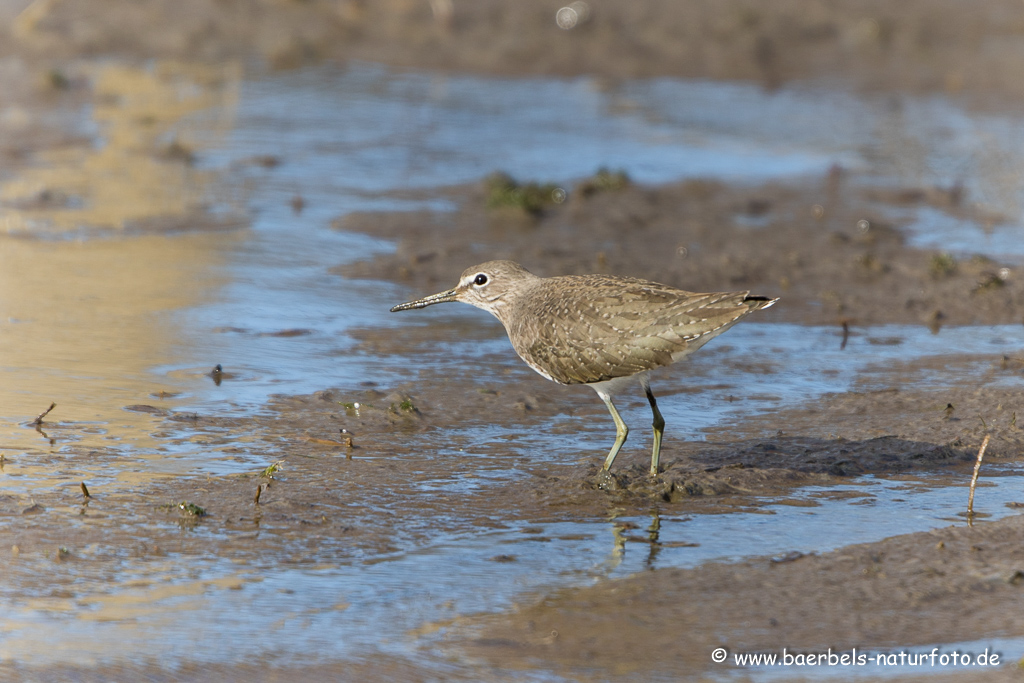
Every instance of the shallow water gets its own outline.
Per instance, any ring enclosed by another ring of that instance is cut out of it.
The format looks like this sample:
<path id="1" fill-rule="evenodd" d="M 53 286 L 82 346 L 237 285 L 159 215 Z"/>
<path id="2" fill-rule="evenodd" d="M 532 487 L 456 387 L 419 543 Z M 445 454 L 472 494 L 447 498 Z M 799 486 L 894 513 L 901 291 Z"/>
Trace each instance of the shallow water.
<path id="1" fill-rule="evenodd" d="M 995 373 L 989 384 L 1020 384 L 1020 373 L 997 371 L 1002 354 L 1015 355 L 1024 344 L 1024 326 L 952 327 L 933 333 L 923 326 L 887 325 L 851 332 L 845 348 L 841 348 L 842 330 L 780 323 L 738 326 L 684 363 L 652 374 L 652 385 L 667 423 L 666 439 L 703 440 L 705 429 L 739 420 L 750 414 L 793 407 L 826 394 L 852 390 L 932 388 L 972 382 L 987 373 Z M 8 427 L 17 441 L 2 444 L 9 458 L 4 468 L 3 489 L 8 493 L 26 493 L 67 480 L 66 471 L 55 480 L 51 458 L 38 462 L 30 454 L 74 455 L 86 446 L 116 451 L 130 471 L 110 472 L 104 467 L 81 470 L 81 477 L 109 488 L 133 487 L 150 477 L 188 473 L 221 475 L 262 469 L 273 444 L 226 429 L 190 429 L 186 423 L 166 423 L 161 416 L 124 408 L 138 401 L 159 407 L 171 402 L 118 389 L 108 394 L 117 416 L 108 422 L 97 405 L 89 421 L 53 421 L 36 430 L 27 421 Z M 252 333 L 226 332 L 212 337 L 224 345 L 218 360 L 238 350 L 228 342 L 241 337 L 266 354 L 275 353 L 288 362 L 238 367 L 224 363 L 235 375 L 218 386 L 198 368 L 172 368 L 167 375 L 172 381 L 192 383 L 192 395 L 203 399 L 179 411 L 186 416 L 193 410 L 239 416 L 258 409 L 271 393 L 314 392 L 332 384 L 352 385 L 371 380 L 384 386 L 413 380 L 420 371 L 455 372 L 471 364 L 493 377 L 520 364 L 498 324 L 487 315 L 469 307 L 451 307 L 433 323 L 441 326 L 461 317 L 495 327 L 495 338 L 449 343 L 427 356 L 421 354 L 383 359 L 338 356 L 336 338 L 316 332 L 300 337 L 262 337 Z M 476 452 L 485 452 L 487 444 L 499 443 L 528 455 L 532 461 L 564 461 L 564 453 L 605 450 L 614 433 L 610 420 L 590 420 L 582 429 L 578 418 L 564 413 L 526 434 L 518 424 L 476 423 L 450 430 Z M 650 412 L 639 390 L 618 401 L 627 425 L 646 425 Z M 892 366 L 914 360 L 931 362 L 915 372 L 892 378 Z M 631 437 L 626 449 L 640 448 L 647 437 L 643 429 Z M 485 476 L 506 480 L 514 475 L 501 467 Z M 459 481 L 444 486 L 482 486 L 482 481 Z M 956 364 L 947 365 L 942 361 L 952 353 L 961 354 Z M 257 446 L 251 456 L 237 451 L 247 446 Z M 279 376 L 291 368 L 297 375 L 291 379 Z M 310 376 L 297 376 L 303 367 L 310 370 Z M 579 391 L 599 405 L 586 388 Z"/>
<path id="2" fill-rule="evenodd" d="M 441 674 L 447 662 L 437 648 L 448 621 L 455 616 L 507 608 L 531 592 L 561 585 L 577 585 L 659 567 L 692 567 L 702 562 L 793 552 L 819 552 L 850 544 L 959 523 L 958 513 L 965 508 L 967 488 L 938 478 L 894 481 L 864 477 L 836 487 L 809 487 L 790 498 L 755 512 L 712 515 L 625 516 L 588 522 L 517 524 L 505 529 L 454 535 L 441 533 L 427 546 L 407 549 L 372 562 L 304 568 L 251 564 L 211 557 L 169 562 L 137 576 L 125 565 L 119 590 L 83 575 L 75 597 L 16 597 L 5 591 L 6 612 L 0 660 L 44 666 L 56 662 L 87 664 L 151 658 L 210 661 L 262 659 L 277 664 L 298 664 L 378 653 L 421 657 L 424 664 Z M 975 510 L 994 519 L 1011 513 L 1004 503 L 1020 499 L 1020 479 L 1015 476 L 983 477 Z M 60 628 L 61 649 L 53 650 L 51 633 Z"/>
<path id="3" fill-rule="evenodd" d="M 80 124 L 98 135 L 95 150 L 43 163 L 0 189 L 4 196 L 97 176 L 81 201 L 51 212 L 4 208 L 9 235 L 0 235 L 0 451 L 11 458 L 0 477 L 0 493 L 19 494 L 67 483 L 69 474 L 31 456 L 70 454 L 69 445 L 111 449 L 125 457 L 123 471 L 89 471 L 89 478 L 124 494 L 159 475 L 252 470 L 254 463 L 221 449 L 246 439 L 216 445 L 165 436 L 163 418 L 125 406 L 147 404 L 170 410 L 239 415 L 262 409 L 268 397 L 373 381 L 385 386 L 414 377 L 424 358 L 382 358 L 355 351 L 351 329 L 410 325 L 386 310 L 411 293 L 386 282 L 349 281 L 327 269 L 393 248 L 386 240 L 334 230 L 329 223 L 349 211 L 452 207 L 429 189 L 474 180 L 494 170 L 567 184 L 604 166 L 625 169 L 636 181 L 654 183 L 707 175 L 742 182 L 822 173 L 837 162 L 867 174 L 869 182 L 964 184 L 973 197 L 1019 219 L 1020 187 L 1005 182 L 1022 145 L 1003 145 L 996 165 L 979 162 L 1000 134 L 1023 129 L 1015 118 L 973 115 L 943 100 L 875 100 L 821 91 L 790 90 L 768 93 L 750 85 L 656 81 L 607 90 L 591 79 L 510 81 L 392 72 L 373 65 L 314 69 L 246 82 L 229 69 L 209 88 L 202 74 L 94 66 L 98 78 L 131 105 L 124 112 L 98 103 Z M 952 523 L 965 504 L 966 489 L 939 481 L 905 492 L 899 482 L 864 478 L 840 488 L 870 494 L 855 500 L 832 500 L 810 487 L 795 495 L 816 506 L 771 505 L 757 513 L 661 518 L 657 545 L 648 541 L 649 518 L 623 519 L 639 527 L 624 536 L 612 520 L 556 523 L 439 537 L 425 547 L 403 548 L 379 563 L 309 569 L 239 566 L 217 557 L 134 576 L 131 558 L 124 560 L 122 589 L 82 574 L 77 599 L 7 595 L 0 657 L 89 664 L 108 655 L 213 660 L 259 656 L 272 636 L 278 662 L 340 657 L 381 650 L 408 654 L 433 647 L 423 627 L 463 613 L 504 608 L 525 592 L 659 567 L 689 566 L 712 559 L 829 548 Z M 664 382 L 685 393 L 659 403 L 671 427 L 691 438 L 739 411 L 766 411 L 860 384 L 885 383 L 887 364 L 953 353 L 977 354 L 977 369 L 1021 348 L 1024 327 L 928 329 L 903 325 L 854 331 L 843 350 L 838 329 L 745 323 Z M 921 210 L 913 239 L 964 251 L 1009 251 L 1019 227 L 995 225 L 981 243 L 972 224 Z M 149 136 L 186 141 L 197 153 L 194 168 L 136 159 L 116 141 L 138 134 L 137 118 L 151 106 L 165 113 Z M 172 214 L 184 217 L 201 204 L 226 223 L 215 229 L 121 235 L 120 226 Z M 556 453 L 582 440 L 556 431 L 518 440 L 514 426 L 489 426 L 471 435 L 482 443 L 504 438 L 508 447 Z M 497 329 L 491 337 L 451 343 L 452 358 L 498 355 L 509 365 L 519 363 Z M 1019 489 L 1013 477 L 991 477 L 979 492 L 979 508 L 998 517 Z M 497 325 L 482 312 L 450 308 L 431 321 Z M 437 486 L 481 486 L 516 474 L 493 468 L 471 482 L 437 482 Z M 96 170 L 127 165 L 137 171 L 107 179 L 122 192 L 113 196 Z M 40 434 L 27 424 L 52 401 L 58 404 Z M 922 373 L 920 383 L 955 383 L 957 375 Z M 206 373 L 221 363 L 227 375 L 219 386 Z M 133 101 L 142 83 L 160 96 Z M 607 447 L 593 432 L 582 447 Z M 120 206 L 117 196 L 150 198 Z"/>
<path id="4" fill-rule="evenodd" d="M 301 393 L 373 379 L 383 384 L 397 379 L 390 361 L 350 353 L 352 327 L 401 327 L 404 323 L 386 310 L 410 294 L 391 284 L 347 280 L 326 270 L 393 247 L 386 241 L 330 229 L 330 220 L 351 211 L 449 206 L 426 191 L 419 199 L 392 195 L 396 191 L 468 182 L 494 170 L 566 183 L 604 166 L 624 169 L 641 183 L 710 176 L 743 181 L 821 173 L 835 162 L 873 170 L 877 182 L 967 183 L 972 196 L 987 202 L 997 168 L 985 167 L 977 158 L 1012 119 L 970 114 L 943 100 L 903 100 L 896 115 L 890 100 L 859 99 L 847 94 L 793 89 L 768 94 L 755 86 L 701 82 L 650 81 L 605 91 L 595 80 L 524 79 L 515 81 L 391 72 L 371 64 L 344 70 L 326 67 L 249 82 L 225 68 L 216 90 L 201 86 L 213 76 L 180 68 L 162 75 L 118 67 L 95 67 L 102 92 L 120 95 L 127 111 L 99 104 L 90 113 L 101 140 L 100 152 L 39 167 L 0 188 L 4 195 L 80 177 L 98 165 L 135 162 L 142 170 L 112 179 L 121 194 L 159 195 L 150 215 L 186 208 L 200 197 L 209 210 L 247 228 L 121 238 L 116 232 L 82 233 L 75 222 L 116 225 L 147 212 L 133 202 L 120 209 L 104 185 L 79 209 L 29 212 L 6 209 L 5 220 L 21 238 L 3 240 L 0 303 L 7 316 L 0 324 L 0 416 L 11 423 L 26 423 L 54 400 L 60 406 L 51 419 L 132 428 L 118 435 L 151 448 L 152 418 L 122 411 L 124 405 L 153 402 L 163 408 L 209 411 L 256 409 L 273 393 Z M 160 104 L 161 124 L 151 137 L 186 141 L 195 150 L 196 164 L 183 172 L 109 150 L 111 142 L 139 134 L 136 118 Z M 953 250 L 1007 252 L 1019 229 L 995 225 L 979 243 L 975 225 L 922 211 L 911 232 L 924 243 L 945 243 Z M 19 428 L 0 431 L 0 448 L 37 448 L 35 437 Z M 920 130 L 943 131 L 910 164 L 905 149 L 920 145 Z M 218 362 L 233 376 L 219 387 L 204 376 Z M 1004 195 L 994 206 L 1008 213 L 1016 209 L 1014 196 Z M 162 95 L 131 99 L 140 83 Z M 910 340 L 894 354 L 910 357 L 919 343 Z M 955 164 L 965 148 L 972 151 L 971 163 Z M 301 212 L 289 206 L 295 195 L 304 198 Z"/>

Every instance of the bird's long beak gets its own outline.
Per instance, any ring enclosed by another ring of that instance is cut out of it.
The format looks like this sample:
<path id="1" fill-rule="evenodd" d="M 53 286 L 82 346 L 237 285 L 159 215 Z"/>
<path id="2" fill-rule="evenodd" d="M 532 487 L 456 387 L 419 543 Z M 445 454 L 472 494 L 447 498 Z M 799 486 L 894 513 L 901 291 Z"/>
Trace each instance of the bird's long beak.
<path id="1" fill-rule="evenodd" d="M 440 303 L 457 301 L 457 289 L 454 288 L 449 290 L 432 295 L 416 300 L 398 305 L 390 309 L 391 312 L 395 312 L 412 309 L 420 309 L 435 304 Z"/>

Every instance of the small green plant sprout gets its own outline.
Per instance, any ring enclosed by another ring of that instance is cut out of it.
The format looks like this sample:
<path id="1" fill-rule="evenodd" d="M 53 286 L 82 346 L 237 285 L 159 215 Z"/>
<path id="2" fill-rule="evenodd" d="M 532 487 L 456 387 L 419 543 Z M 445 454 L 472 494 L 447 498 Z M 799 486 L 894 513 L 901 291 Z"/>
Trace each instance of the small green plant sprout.
<path id="1" fill-rule="evenodd" d="M 340 404 L 347 412 L 356 416 L 359 416 L 359 411 L 363 408 L 373 408 L 371 404 L 356 402 L 342 402 Z"/>
<path id="2" fill-rule="evenodd" d="M 206 516 L 207 513 L 205 509 L 193 503 L 183 501 L 176 506 L 186 515 L 190 517 L 201 517 Z"/>
<path id="3" fill-rule="evenodd" d="M 977 286 L 974 291 L 977 292 L 986 292 L 1001 289 L 1006 283 L 1005 278 L 999 273 L 985 271 L 979 276 Z"/>
<path id="4" fill-rule="evenodd" d="M 263 469 L 260 473 L 260 477 L 271 479 L 273 479 L 276 472 L 282 471 L 284 462 L 282 459 L 273 463 L 269 466 Z"/>
<path id="5" fill-rule="evenodd" d="M 403 398 L 402 400 L 391 403 L 389 407 L 390 412 L 397 415 L 406 414 L 415 414 L 419 412 L 419 410 L 410 398 Z"/>
<path id="6" fill-rule="evenodd" d="M 585 196 L 588 196 L 599 192 L 620 190 L 626 187 L 630 184 L 630 180 L 626 172 L 622 170 L 611 171 L 603 166 L 591 177 L 581 182 L 577 188 L 578 192 Z"/>
<path id="7" fill-rule="evenodd" d="M 46 83 L 52 88 L 56 90 L 63 90 L 69 88 L 71 85 L 71 81 L 63 72 L 55 68 L 48 71 L 46 75 Z"/>
<path id="8" fill-rule="evenodd" d="M 487 207 L 492 209 L 511 208 L 519 209 L 528 214 L 536 216 L 548 205 L 563 202 L 565 197 L 565 190 L 553 184 L 540 184 L 533 182 L 521 184 L 505 173 L 495 173 L 484 179 L 484 184 Z"/>
<path id="9" fill-rule="evenodd" d="M 957 263 L 955 259 L 951 254 L 943 252 L 932 256 L 929 265 L 929 270 L 932 276 L 936 278 L 945 278 L 955 273 L 957 267 Z"/>

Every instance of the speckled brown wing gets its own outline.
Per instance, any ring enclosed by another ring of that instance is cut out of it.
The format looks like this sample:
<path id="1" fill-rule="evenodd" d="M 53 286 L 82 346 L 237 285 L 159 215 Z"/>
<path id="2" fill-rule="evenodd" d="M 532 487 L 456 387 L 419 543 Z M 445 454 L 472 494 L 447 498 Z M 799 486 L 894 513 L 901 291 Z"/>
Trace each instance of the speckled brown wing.
<path id="1" fill-rule="evenodd" d="M 518 328 L 509 330 L 515 351 L 535 370 L 555 381 L 564 384 L 592 383 L 628 376 L 670 364 L 697 349 L 748 313 L 772 302 L 765 299 L 748 299 L 748 292 L 714 293 L 692 293 L 641 280 L 594 275 L 543 279 L 528 297 L 529 310 L 513 317 Z"/>

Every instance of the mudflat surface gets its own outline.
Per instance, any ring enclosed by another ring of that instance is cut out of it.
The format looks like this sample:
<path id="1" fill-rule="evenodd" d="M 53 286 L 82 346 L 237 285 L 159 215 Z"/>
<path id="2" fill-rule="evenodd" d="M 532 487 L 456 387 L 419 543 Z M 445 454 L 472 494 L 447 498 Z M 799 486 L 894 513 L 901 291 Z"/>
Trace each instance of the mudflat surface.
<path id="1" fill-rule="evenodd" d="M 1018 612 L 1007 607 L 1021 605 L 1022 519 L 1016 517 L 975 528 L 958 527 L 888 539 L 878 543 L 855 545 L 822 555 L 757 558 L 733 564 L 708 564 L 695 569 L 640 573 L 608 585 L 557 591 L 510 614 L 467 619 L 458 624 L 458 642 L 470 655 L 527 667 L 539 659 L 570 676 L 579 671 L 611 671 L 622 677 L 641 674 L 667 678 L 679 671 L 715 673 L 711 652 L 721 646 L 731 653 L 768 652 L 783 653 L 851 652 L 869 641 L 875 650 L 907 648 L 909 633 L 917 644 L 957 642 L 973 633 L 1019 634 L 1023 626 Z M 968 676 L 990 675 L 986 667 L 964 668 Z M 731 670 L 732 658 L 717 671 Z M 796 673 L 814 679 L 814 670 Z M 1013 668 L 1016 662 L 1004 662 L 1004 670 Z"/>
<path id="2" fill-rule="evenodd" d="M 771 88 L 795 80 L 839 81 L 868 90 L 968 94 L 982 101 L 1017 101 L 1024 93 L 1018 74 L 1024 19 L 1019 3 L 1008 0 L 988 0 L 967 4 L 951 0 L 911 0 L 906 2 L 793 0 L 768 4 L 736 0 L 679 3 L 667 0 L 626 3 L 601 0 L 586 3 L 573 28 L 565 31 L 555 22 L 558 10 L 569 3 L 533 0 L 510 4 L 494 0 L 475 2 L 415 2 L 404 0 L 282 3 L 265 0 L 171 3 L 166 0 L 83 2 L 57 1 L 14 15 L 29 2 L 6 2 L 14 48 L 46 58 L 91 55 L 219 60 L 255 56 L 271 66 L 287 68 L 327 59 L 362 59 L 404 66 L 507 75 L 541 74 L 550 75 L 594 74 L 614 79 L 662 76 L 758 81 Z"/>
<path id="3" fill-rule="evenodd" d="M 0 510 L 11 526 L 8 580 L 23 595 L 49 600 L 81 600 L 80 576 L 114 585 L 126 552 L 138 566 L 163 566 L 170 556 L 181 572 L 220 556 L 257 575 L 271 567 L 314 568 L 364 562 L 431 542 L 437 535 L 637 514 L 659 517 L 753 511 L 767 504 L 812 505 L 791 495 L 810 484 L 826 495 L 858 474 L 907 477 L 907 496 L 915 495 L 921 475 L 964 492 L 982 434 L 992 434 L 985 468 L 1004 468 L 1019 462 L 1021 432 L 1003 406 L 1020 405 L 1022 392 L 984 382 L 955 392 L 901 391 L 897 372 L 890 390 L 832 395 L 811 408 L 799 407 L 725 427 L 702 442 L 670 437 L 663 452 L 664 472 L 653 480 L 648 475 L 644 440 L 633 439 L 621 455 L 612 482 L 598 476 L 603 450 L 536 459 L 495 442 L 466 441 L 473 428 L 496 420 L 528 432 L 568 412 L 578 433 L 612 435 L 603 407 L 589 392 L 555 387 L 523 368 L 492 377 L 454 368 L 440 375 L 425 373 L 407 385 L 330 390 L 274 400 L 262 416 L 237 419 L 178 413 L 164 415 L 166 433 L 187 428 L 188 438 L 214 444 L 244 433 L 251 439 L 246 455 L 263 454 L 275 472 L 203 477 L 169 477 L 126 494 L 109 495 L 95 485 L 88 500 L 72 486 L 36 493 L 30 506 L 9 497 Z M 951 520 L 951 527 L 808 555 L 796 553 L 681 569 L 658 569 L 582 587 L 521 596 L 512 609 L 493 614 L 459 615 L 419 628 L 421 646 L 462 663 L 444 675 L 500 680 L 516 671 L 544 670 L 579 679 L 700 677 L 722 671 L 709 658 L 715 646 L 741 652 L 907 648 L 914 645 L 1021 636 L 1021 524 L 1019 516 L 996 522 Z M 297 667 L 268 653 L 255 665 L 165 668 L 155 662 L 75 670 L 73 676 L 146 675 L 158 680 L 226 680 L 241 672 L 263 681 L 292 676 L 341 675 L 350 662 Z M 425 679 L 438 672 L 401 657 L 354 659 L 351 665 L 370 678 Z M 616 533 L 629 552 L 657 552 L 674 546 L 661 540 L 656 529 L 623 522 Z M 115 468 L 117 455 L 94 451 L 78 455 Z M 517 562 L 516 551 L 496 548 L 494 563 Z M 485 482 L 494 470 L 517 473 L 504 483 Z M 949 399 L 960 407 L 951 416 L 935 406 Z M 206 515 L 191 515 L 180 503 L 200 504 Z M 244 590 L 254 578 L 231 579 Z M 138 405 L 130 410 L 158 412 L 160 408 Z M 977 504 L 984 506 L 986 487 L 980 487 Z M 57 667 L 54 680 L 73 673 Z M 990 416 L 985 430 L 976 418 Z"/>
<path id="4" fill-rule="evenodd" d="M 782 299 L 770 309 L 757 313 L 757 319 L 823 325 L 925 324 L 937 329 L 943 325 L 1024 324 L 1024 279 L 1018 266 L 977 255 L 953 257 L 939 250 L 912 248 L 886 209 L 927 206 L 983 224 L 997 219 L 961 200 L 955 188 L 916 187 L 881 190 L 861 187 L 840 168 L 822 178 L 802 181 L 798 184 L 737 187 L 717 182 L 697 181 L 651 188 L 629 184 L 611 189 L 595 189 L 595 179 L 581 181 L 562 204 L 549 203 L 533 213 L 516 207 L 487 208 L 492 200 L 486 184 L 451 190 L 460 203 L 456 213 L 407 212 L 391 214 L 351 214 L 338 221 L 338 227 L 397 240 L 397 252 L 338 269 L 345 276 L 392 279 L 427 294 L 454 286 L 463 270 L 492 258 L 511 258 L 541 276 L 601 272 L 638 277 L 692 291 L 746 291 Z"/>
<path id="5" fill-rule="evenodd" d="M 31 496 L 0 494 L 5 600 L 44 615 L 89 614 L 99 622 L 144 620 L 148 609 L 122 597 L 128 567 L 133 588 L 160 588 L 164 582 L 200 592 L 259 590 L 260 575 L 291 568 L 366 566 L 425 546 L 443 535 L 649 514 L 653 525 L 618 524 L 615 543 L 655 554 L 669 548 L 656 529 L 661 517 L 757 512 L 772 504 L 807 505 L 799 491 L 811 485 L 838 499 L 858 474 L 905 481 L 912 497 L 922 477 L 963 491 L 982 440 L 990 436 L 984 467 L 1012 473 L 1021 461 L 1024 359 L 1018 354 L 960 354 L 890 364 L 844 391 L 749 414 L 696 435 L 670 423 L 660 477 L 647 477 L 647 435 L 636 425 L 611 479 L 597 477 L 613 429 L 603 406 L 588 389 L 558 387 L 511 360 L 511 349 L 465 361 L 445 355 L 444 343 L 454 335 L 487 343 L 503 335 L 495 325 L 432 323 L 430 310 L 410 313 L 406 327 L 355 331 L 355 355 L 415 360 L 424 368 L 403 382 L 325 388 L 315 394 L 276 397 L 258 415 L 218 416 L 165 409 L 159 399 L 123 406 L 125 415 L 149 415 L 166 443 L 235 448 L 240 461 L 261 463 L 242 474 L 168 472 L 133 486 L 79 488 L 83 462 L 94 471 L 128 471 L 123 450 L 73 446 L 86 424 L 62 421 L 59 410 L 41 424 L 41 443 L 54 437 L 63 447 L 24 455 L 4 450 L 6 462 L 56 473 L 61 484 L 35 488 Z M 945 93 L 997 111 L 1024 96 L 1019 73 L 1024 15 L 1020 2 L 699 2 L 591 3 L 592 15 L 570 31 L 553 21 L 561 3 L 439 2 L 65 2 L 0 4 L 6 26 L 0 180 L 9 178 L 49 154 L 88 144 L 89 134 L 62 126 L 62 116 L 95 100 L 85 59 L 196 61 L 258 73 L 335 59 L 505 75 L 595 75 L 608 79 L 660 76 L 750 80 L 771 89 L 798 79 L 888 93 Z M 517 680 L 550 673 L 575 680 L 712 678 L 724 670 L 711 662 L 711 652 L 886 648 L 1024 637 L 1022 523 L 1016 516 L 997 521 L 951 519 L 949 527 L 816 554 L 787 554 L 653 571 L 520 595 L 513 606 L 421 624 L 410 637 L 414 654 L 353 656 L 304 666 L 281 656 L 270 641 L 259 657 L 210 662 L 113 661 L 38 669 L 0 661 L 0 677 L 12 680 L 317 680 Z M 491 206 L 486 182 L 430 191 L 455 203 L 455 212 L 362 213 L 339 218 L 333 227 L 396 240 L 397 252 L 333 269 L 345 277 L 401 283 L 413 297 L 451 287 L 464 268 L 492 258 L 513 258 L 540 275 L 598 272 L 637 276 L 696 291 L 740 289 L 782 298 L 758 320 L 831 326 L 836 340 L 873 338 L 872 326 L 1024 325 L 1024 273 L 1015 261 L 912 247 L 895 212 L 921 207 L 987 227 L 1012 219 L 980 208 L 957 186 L 868 187 L 854 171 L 837 167 L 818 178 L 745 186 L 702 180 L 653 187 L 592 177 L 536 210 Z M 686 372 L 710 379 L 718 369 L 758 374 L 786 372 L 707 351 L 709 359 L 656 375 L 655 388 L 664 401 L 685 402 L 694 389 L 678 380 Z M 197 198 L 173 217 L 126 223 L 128 235 L 223 229 Z M 155 134 L 131 139 L 134 151 L 194 175 L 189 150 Z M 245 570 L 224 580 L 197 579 L 203 568 L 223 560 Z M 42 189 L 28 208 L 74 207 L 74 199 Z M 545 434 L 599 445 L 551 455 Z M 514 551 L 494 549 L 494 567 L 519 562 Z M 1017 676 L 1012 664 L 988 673 L 996 680 Z M 977 671 L 943 668 L 942 673 L 973 680 Z M 224 72 L 200 69 L 215 90 Z M 525 528 L 540 544 L 553 539 Z M 492 424 L 515 430 L 490 435 Z"/>

